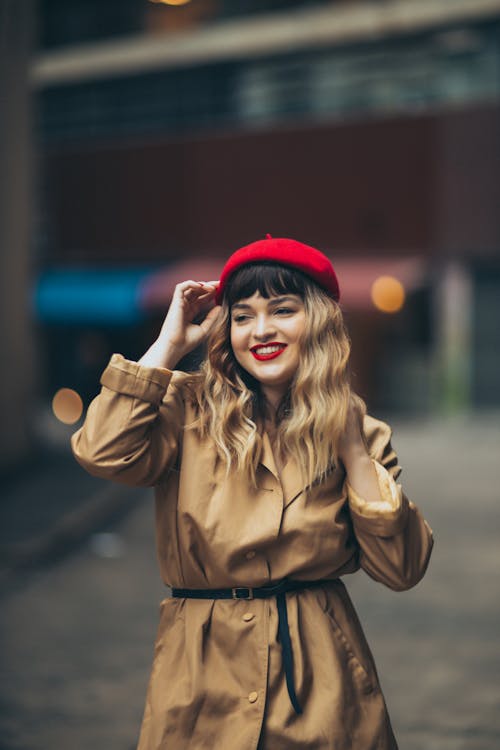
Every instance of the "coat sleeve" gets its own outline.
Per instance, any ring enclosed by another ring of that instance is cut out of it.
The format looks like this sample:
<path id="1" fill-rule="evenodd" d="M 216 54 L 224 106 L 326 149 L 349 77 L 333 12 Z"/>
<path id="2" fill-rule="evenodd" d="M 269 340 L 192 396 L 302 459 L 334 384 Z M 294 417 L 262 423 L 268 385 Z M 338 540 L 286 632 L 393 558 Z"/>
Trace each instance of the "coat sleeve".
<path id="1" fill-rule="evenodd" d="M 114 354 L 101 377 L 101 391 L 89 406 L 83 426 L 71 437 L 71 446 L 76 459 L 91 475 L 135 486 L 151 486 L 157 484 L 161 477 L 176 461 L 184 418 L 184 404 L 179 387 L 175 386 L 176 378 L 182 378 L 184 374 L 161 369 L 145 367 L 126 359 L 118 354 Z"/>
<path id="2" fill-rule="evenodd" d="M 361 550 L 360 561 L 361 567 L 374 579 L 397 591 L 409 589 L 420 581 L 427 568 L 433 544 L 432 531 L 419 510 L 405 495 L 400 484 L 395 483 L 401 471 L 396 454 L 391 445 L 391 428 L 386 424 L 367 415 L 364 425 L 366 442 L 377 473 L 381 499 L 377 502 L 371 502 L 362 498 L 347 484 L 348 501 L 355 534 Z"/>

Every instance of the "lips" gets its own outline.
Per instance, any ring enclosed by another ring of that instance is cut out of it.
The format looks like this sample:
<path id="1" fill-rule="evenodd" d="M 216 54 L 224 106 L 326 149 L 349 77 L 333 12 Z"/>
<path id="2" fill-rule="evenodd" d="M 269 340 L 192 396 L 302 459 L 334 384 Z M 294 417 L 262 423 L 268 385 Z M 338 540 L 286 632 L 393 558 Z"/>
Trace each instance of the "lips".
<path id="1" fill-rule="evenodd" d="M 285 349 L 287 345 L 279 342 L 271 342 L 264 345 L 257 345 L 251 348 L 250 350 L 255 359 L 259 361 L 265 361 L 273 359 L 279 356 Z"/>

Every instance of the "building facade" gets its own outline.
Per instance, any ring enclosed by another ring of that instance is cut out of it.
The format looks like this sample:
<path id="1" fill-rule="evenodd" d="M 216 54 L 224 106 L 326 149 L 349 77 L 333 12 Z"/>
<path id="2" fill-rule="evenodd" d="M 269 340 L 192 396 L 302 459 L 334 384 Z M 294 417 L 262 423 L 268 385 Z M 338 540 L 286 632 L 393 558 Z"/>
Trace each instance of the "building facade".
<path id="1" fill-rule="evenodd" d="M 146 279 L 165 268 L 174 278 L 179 262 L 213 259 L 214 266 L 236 247 L 266 234 L 293 236 L 318 246 L 345 269 L 346 313 L 353 341 L 353 367 L 359 389 L 375 409 L 425 413 L 432 409 L 500 406 L 496 378 L 500 357 L 495 308 L 500 292 L 500 3 L 489 0 L 446 2 L 288 2 L 192 0 L 181 5 L 155 2 L 66 3 L 47 0 L 41 3 L 40 45 L 30 72 L 37 110 L 36 132 L 39 157 L 36 310 L 47 342 L 46 393 L 66 384 L 90 397 L 95 376 L 111 349 L 137 357 L 155 330 L 168 303 L 142 306 L 136 302 Z M 406 304 L 396 315 L 387 315 L 372 307 L 369 284 L 355 291 L 368 273 L 395 275 L 405 261 Z"/>

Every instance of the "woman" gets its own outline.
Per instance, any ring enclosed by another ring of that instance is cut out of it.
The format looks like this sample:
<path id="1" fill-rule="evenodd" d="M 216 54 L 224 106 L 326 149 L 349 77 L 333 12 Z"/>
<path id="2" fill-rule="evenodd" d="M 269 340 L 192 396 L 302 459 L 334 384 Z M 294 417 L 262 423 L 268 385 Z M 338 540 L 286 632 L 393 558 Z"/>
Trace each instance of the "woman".
<path id="1" fill-rule="evenodd" d="M 138 749 L 291 750 L 295 748 L 322 750 L 382 750 L 397 748 L 381 691 L 373 659 L 341 577 L 362 567 L 370 576 L 397 591 L 416 585 L 426 570 L 432 546 L 432 530 L 395 482 L 400 471 L 387 424 L 365 415 L 363 403 L 350 389 L 348 374 L 349 343 L 343 326 L 337 279 L 331 263 L 320 251 L 296 241 L 267 237 L 235 252 L 224 266 L 219 283 L 187 281 L 178 285 L 158 339 L 137 364 L 114 354 L 102 377 L 102 392 L 90 405 L 85 423 L 71 440 L 76 458 L 90 473 L 132 485 L 155 485 L 157 546 L 161 574 L 174 596 L 163 600 L 154 660 Z M 208 353 L 199 373 L 172 371 L 181 358 L 206 339 Z"/>

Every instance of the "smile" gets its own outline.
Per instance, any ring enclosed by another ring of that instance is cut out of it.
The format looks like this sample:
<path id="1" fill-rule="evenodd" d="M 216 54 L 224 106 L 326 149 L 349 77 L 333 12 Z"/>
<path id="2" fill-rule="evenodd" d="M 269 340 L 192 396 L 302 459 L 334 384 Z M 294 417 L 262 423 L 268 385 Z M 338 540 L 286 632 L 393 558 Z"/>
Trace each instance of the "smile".
<path id="1" fill-rule="evenodd" d="M 262 361 L 273 359 L 279 356 L 285 349 L 287 345 L 279 343 L 271 343 L 273 344 L 261 345 L 254 347 L 250 350 L 255 359 Z"/>

